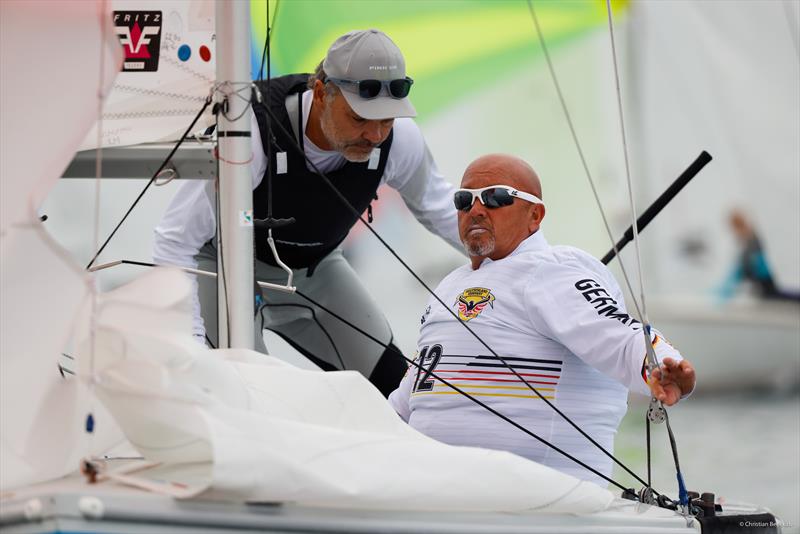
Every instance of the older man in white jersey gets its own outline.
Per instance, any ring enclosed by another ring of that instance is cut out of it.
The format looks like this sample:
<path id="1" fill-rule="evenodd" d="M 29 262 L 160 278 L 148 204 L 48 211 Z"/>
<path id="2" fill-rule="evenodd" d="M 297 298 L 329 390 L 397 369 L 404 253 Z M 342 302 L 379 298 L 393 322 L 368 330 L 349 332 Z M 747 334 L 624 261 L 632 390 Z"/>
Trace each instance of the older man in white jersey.
<path id="1" fill-rule="evenodd" d="M 640 322 L 626 314 L 622 292 L 610 272 L 598 260 L 577 248 L 548 245 L 540 227 L 545 214 L 540 182 L 534 170 L 520 158 L 497 154 L 481 157 L 468 167 L 454 199 L 459 215 L 459 233 L 472 262 L 453 271 L 438 286 L 435 293 L 504 361 L 515 368 L 516 374 L 462 326 L 441 304 L 432 297 L 422 317 L 417 360 L 426 371 L 411 366 L 389 402 L 405 421 L 427 435 L 447 443 L 507 450 L 586 480 L 605 485 L 606 481 L 467 399 L 428 373 L 428 369 L 608 477 L 612 470 L 611 460 L 580 434 L 521 381 L 520 376 L 611 453 L 614 436 L 627 407 L 628 390 L 657 397 L 666 405 L 674 404 L 694 390 L 695 369 L 655 330 L 651 339 L 661 366 L 648 377 L 644 369 L 646 349 Z"/>

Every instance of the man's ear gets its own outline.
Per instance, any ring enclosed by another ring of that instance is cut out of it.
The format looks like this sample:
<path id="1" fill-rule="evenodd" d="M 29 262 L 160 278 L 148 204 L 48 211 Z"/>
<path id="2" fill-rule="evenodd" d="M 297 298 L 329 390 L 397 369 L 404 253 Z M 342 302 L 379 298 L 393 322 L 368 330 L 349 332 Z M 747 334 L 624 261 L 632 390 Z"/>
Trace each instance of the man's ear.
<path id="1" fill-rule="evenodd" d="M 325 95 L 325 84 L 321 80 L 317 79 L 314 84 L 313 91 L 313 100 L 320 105 L 324 105 Z"/>
<path id="2" fill-rule="evenodd" d="M 533 232 L 537 231 L 543 220 L 545 213 L 545 206 L 541 204 L 533 204 L 532 207 L 531 216 L 529 222 L 529 231 Z"/>

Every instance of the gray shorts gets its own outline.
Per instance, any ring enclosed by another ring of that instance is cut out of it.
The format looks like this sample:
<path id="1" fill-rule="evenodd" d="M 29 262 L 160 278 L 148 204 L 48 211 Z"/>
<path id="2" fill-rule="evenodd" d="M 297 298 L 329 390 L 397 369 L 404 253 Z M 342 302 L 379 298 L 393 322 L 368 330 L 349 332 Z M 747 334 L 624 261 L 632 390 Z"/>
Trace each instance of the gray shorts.
<path id="1" fill-rule="evenodd" d="M 316 364 L 327 370 L 339 369 L 356 370 L 369 378 L 385 349 L 338 319 L 295 294 L 263 289 L 264 304 L 255 318 L 255 349 L 261 352 L 268 353 L 263 341 L 262 329 L 266 328 L 276 333 Z M 385 344 L 389 344 L 392 339 L 391 329 L 383 314 L 338 248 L 323 259 L 314 270 L 312 276 L 308 276 L 308 269 L 295 269 L 293 283 L 299 291 L 357 326 Z M 217 347 L 218 318 L 217 313 L 217 281 L 207 277 L 198 277 L 200 303 L 207 335 Z M 258 280 L 278 284 L 286 284 L 287 274 L 281 269 L 255 260 L 255 275 Z M 216 248 L 210 242 L 202 248 L 196 257 L 199 269 L 217 272 Z"/>

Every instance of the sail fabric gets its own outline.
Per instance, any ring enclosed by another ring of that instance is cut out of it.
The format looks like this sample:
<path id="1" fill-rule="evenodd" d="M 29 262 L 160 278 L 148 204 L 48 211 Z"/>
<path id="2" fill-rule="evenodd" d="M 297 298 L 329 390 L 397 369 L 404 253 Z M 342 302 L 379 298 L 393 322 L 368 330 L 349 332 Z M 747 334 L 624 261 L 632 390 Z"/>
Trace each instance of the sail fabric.
<path id="1" fill-rule="evenodd" d="M 46 233 L 36 211 L 58 179 L 94 119 L 98 87 L 108 88 L 122 59 L 110 25 L 106 27 L 106 41 L 101 40 L 101 2 L 23 1 L 4 1 L 0 3 L 0 135 L 0 304 L 0 489 L 5 490 L 62 476 L 77 469 L 79 458 L 98 447 L 102 449 L 122 438 L 120 432 L 99 405 L 96 416 L 101 431 L 90 439 L 84 432 L 84 421 L 94 398 L 81 382 L 67 379 L 59 371 L 59 358 L 69 338 L 77 309 L 88 300 L 92 281 Z M 68 45 L 70 52 L 53 61 L 53 51 Z M 102 53 L 106 68 L 101 74 L 98 62 Z"/>
<path id="2" fill-rule="evenodd" d="M 77 469 L 81 458 L 94 450 L 104 450 L 122 439 L 121 434 L 111 418 L 83 383 L 59 372 L 59 358 L 74 324 L 74 318 L 80 306 L 88 300 L 90 280 L 47 235 L 38 222 L 26 228 L 17 227 L 0 237 L 0 256 L 3 260 L 0 270 L 0 393 L 0 489 L 7 490 L 63 476 Z M 93 409 L 98 432 L 91 438 L 84 431 L 84 420 Z M 32 269 L 37 265 L 47 269 Z"/>
<path id="3" fill-rule="evenodd" d="M 147 460 L 169 465 L 172 479 L 179 487 L 193 486 L 177 495 L 192 496 L 210 488 L 218 498 L 288 502 L 317 506 L 421 510 L 522 511 L 589 513 L 605 509 L 614 499 L 609 491 L 506 452 L 446 445 L 420 434 L 401 421 L 378 391 L 360 374 L 348 371 L 327 373 L 299 369 L 272 357 L 244 349 L 209 350 L 194 341 L 190 332 L 190 282 L 178 271 L 158 268 L 124 287 L 101 296 L 94 372 L 99 375 L 98 394 L 130 440 Z M 207 478 L 198 477 L 198 465 L 210 464 Z M 142 487 L 148 487 L 146 470 L 140 474 Z M 181 466 L 185 466 L 186 478 L 181 476 Z"/>
<path id="4" fill-rule="evenodd" d="M 119 46 L 110 23 L 105 29 L 106 42 L 101 42 L 100 2 L 80 2 L 76 4 L 54 0 L 37 2 L 6 0 L 0 3 L 0 110 L 0 137 L 2 143 L 0 162 L 0 226 L 5 233 L 10 224 L 33 221 L 36 217 L 36 211 L 55 184 L 74 155 L 75 150 L 95 120 L 98 103 L 97 90 L 107 90 L 114 78 L 122 59 Z M 70 53 L 52 55 L 67 45 Z M 101 52 L 104 56 L 105 71 L 100 72 Z"/>
<path id="5" fill-rule="evenodd" d="M 97 127 L 102 126 L 102 147 L 118 147 L 146 143 L 174 141 L 179 139 L 202 107 L 214 84 L 216 57 L 214 26 L 214 2 L 207 0 L 175 0 L 168 2 L 157 0 L 113 0 L 111 3 L 115 37 L 119 39 L 125 56 L 121 70 L 104 103 L 102 118 L 88 133 L 80 146 L 80 150 L 97 148 Z M 195 132 L 201 132 L 214 122 L 209 108 L 196 126 Z"/>

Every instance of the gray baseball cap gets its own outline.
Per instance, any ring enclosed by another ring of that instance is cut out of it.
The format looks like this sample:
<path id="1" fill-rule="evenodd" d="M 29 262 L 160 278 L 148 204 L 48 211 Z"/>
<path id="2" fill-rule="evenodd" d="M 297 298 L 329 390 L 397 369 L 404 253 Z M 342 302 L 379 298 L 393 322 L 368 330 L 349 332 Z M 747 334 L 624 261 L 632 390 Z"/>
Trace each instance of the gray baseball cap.
<path id="1" fill-rule="evenodd" d="M 384 33 L 375 29 L 352 31 L 340 37 L 331 45 L 323 62 L 323 68 L 328 78 L 340 79 L 353 81 L 370 80 L 387 81 L 406 78 L 405 62 L 402 53 L 392 40 Z M 389 94 L 388 87 L 383 86 L 379 95 L 371 100 L 359 97 L 357 84 L 335 83 L 341 90 L 346 100 L 355 113 L 366 119 L 375 120 L 416 116 L 416 111 L 408 98 L 394 98 Z"/>

